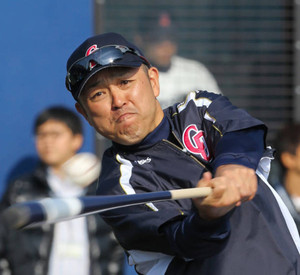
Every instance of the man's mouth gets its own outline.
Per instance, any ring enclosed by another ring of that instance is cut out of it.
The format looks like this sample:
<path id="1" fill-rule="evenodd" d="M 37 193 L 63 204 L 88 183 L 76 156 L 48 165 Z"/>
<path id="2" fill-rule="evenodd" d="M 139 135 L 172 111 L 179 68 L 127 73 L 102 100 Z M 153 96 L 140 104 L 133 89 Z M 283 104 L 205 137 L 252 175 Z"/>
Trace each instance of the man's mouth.
<path id="1" fill-rule="evenodd" d="M 124 113 L 119 116 L 116 121 L 117 122 L 119 123 L 125 121 L 130 118 L 135 114 L 131 113 L 127 112 L 129 113 Z"/>

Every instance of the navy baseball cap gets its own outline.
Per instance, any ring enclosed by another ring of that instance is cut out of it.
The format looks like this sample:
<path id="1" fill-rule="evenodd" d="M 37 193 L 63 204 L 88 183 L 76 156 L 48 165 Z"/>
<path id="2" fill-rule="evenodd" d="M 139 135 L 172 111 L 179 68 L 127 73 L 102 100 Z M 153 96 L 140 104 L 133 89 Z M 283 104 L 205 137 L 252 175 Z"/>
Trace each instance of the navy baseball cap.
<path id="1" fill-rule="evenodd" d="M 72 53 L 67 62 L 66 88 L 71 92 L 73 97 L 77 101 L 85 85 L 90 78 L 98 72 L 109 67 L 139 67 L 143 64 L 145 64 L 149 67 L 151 67 L 150 63 L 147 60 L 140 49 L 133 44 L 129 42 L 122 36 L 116 33 L 106 33 L 94 36 L 87 39 Z"/>

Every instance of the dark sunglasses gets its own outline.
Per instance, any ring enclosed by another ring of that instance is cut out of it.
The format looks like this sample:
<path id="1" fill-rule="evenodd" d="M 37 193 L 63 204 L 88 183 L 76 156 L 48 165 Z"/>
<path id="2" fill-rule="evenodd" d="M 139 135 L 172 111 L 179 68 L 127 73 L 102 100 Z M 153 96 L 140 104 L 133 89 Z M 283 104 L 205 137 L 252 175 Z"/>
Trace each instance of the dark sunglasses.
<path id="1" fill-rule="evenodd" d="M 143 63 L 149 67 L 151 66 L 147 59 L 135 50 L 127 47 L 128 46 L 116 45 L 108 45 L 110 46 L 105 46 L 96 50 L 91 54 L 87 56 L 80 59 L 71 65 L 67 73 L 66 80 L 66 88 L 70 91 L 84 79 L 91 71 L 95 67 L 99 65 L 102 66 L 106 66 L 114 63 L 121 60 L 126 53 L 130 53 L 135 55 L 139 57 Z"/>

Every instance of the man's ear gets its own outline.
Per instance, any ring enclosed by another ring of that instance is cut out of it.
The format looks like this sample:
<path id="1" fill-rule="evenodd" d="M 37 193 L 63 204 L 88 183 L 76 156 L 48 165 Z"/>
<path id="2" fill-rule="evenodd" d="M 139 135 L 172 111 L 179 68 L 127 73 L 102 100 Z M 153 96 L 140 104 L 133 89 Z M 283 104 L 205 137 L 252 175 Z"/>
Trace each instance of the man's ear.
<path id="1" fill-rule="evenodd" d="M 78 113 L 79 113 L 86 119 L 89 124 L 90 124 L 90 120 L 89 122 L 88 116 L 86 112 L 80 103 L 76 102 L 75 105 L 75 107 Z"/>
<path id="2" fill-rule="evenodd" d="M 159 73 L 157 68 L 156 67 L 152 67 L 148 69 L 148 74 L 151 85 L 154 93 L 155 97 L 158 97 L 160 93 L 159 78 Z"/>

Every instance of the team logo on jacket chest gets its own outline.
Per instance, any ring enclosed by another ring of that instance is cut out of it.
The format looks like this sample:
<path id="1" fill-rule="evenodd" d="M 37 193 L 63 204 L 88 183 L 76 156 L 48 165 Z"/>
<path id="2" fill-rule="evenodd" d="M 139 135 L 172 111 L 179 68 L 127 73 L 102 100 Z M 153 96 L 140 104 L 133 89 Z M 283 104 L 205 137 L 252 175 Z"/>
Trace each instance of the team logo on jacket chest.
<path id="1" fill-rule="evenodd" d="M 194 124 L 190 124 L 192 125 L 187 126 L 183 133 L 183 142 L 187 150 L 193 154 L 200 155 L 203 159 L 208 161 L 210 159 L 210 155 L 204 138 L 204 133 L 202 130 L 198 130 L 197 126 Z"/>

